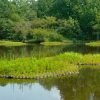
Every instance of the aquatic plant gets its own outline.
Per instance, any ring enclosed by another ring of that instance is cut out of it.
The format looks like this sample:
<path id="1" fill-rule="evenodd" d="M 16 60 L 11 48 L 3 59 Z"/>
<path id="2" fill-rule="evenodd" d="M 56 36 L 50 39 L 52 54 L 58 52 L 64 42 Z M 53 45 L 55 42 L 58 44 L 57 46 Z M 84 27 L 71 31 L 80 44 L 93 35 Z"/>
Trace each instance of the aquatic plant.
<path id="1" fill-rule="evenodd" d="M 70 53 L 66 53 L 51 57 L 40 58 L 30 57 L 23 58 L 9 59 L 0 59 L 0 76 L 3 77 L 20 78 L 29 78 L 44 77 L 48 77 L 60 75 L 65 75 L 67 73 L 71 74 L 72 73 L 78 73 L 80 69 L 80 66 L 84 65 L 88 66 L 87 65 L 92 67 L 92 65 L 99 65 L 100 63 L 100 54 L 93 54 L 95 55 L 90 54 L 84 55 L 78 53 L 68 52 Z"/>
<path id="2" fill-rule="evenodd" d="M 96 41 L 92 42 L 86 43 L 86 45 L 96 47 L 100 47 L 100 41 Z"/>

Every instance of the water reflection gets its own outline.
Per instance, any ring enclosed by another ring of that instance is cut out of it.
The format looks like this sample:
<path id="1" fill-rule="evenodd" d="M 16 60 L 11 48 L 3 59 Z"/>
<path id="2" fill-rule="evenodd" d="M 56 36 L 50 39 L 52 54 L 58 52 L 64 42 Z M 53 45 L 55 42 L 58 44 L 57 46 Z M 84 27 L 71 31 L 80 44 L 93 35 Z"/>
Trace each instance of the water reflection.
<path id="1" fill-rule="evenodd" d="M 0 47 L 0 57 L 4 57 L 9 58 L 9 57 L 13 58 L 14 57 L 25 57 L 32 56 L 39 57 L 52 56 L 60 53 L 63 52 L 63 48 L 65 47 L 60 46 L 62 47 L 58 46 L 57 47 L 53 46 L 54 47 L 50 46 L 51 47 L 48 46 L 34 45 L 29 46 L 31 45 L 29 45 L 27 46 L 13 47 L 3 47 L 5 46 Z"/>
<path id="2" fill-rule="evenodd" d="M 100 70 L 84 69 L 85 70 L 80 70 L 80 74 L 75 76 L 68 77 L 68 76 L 58 79 L 47 79 L 34 81 L 32 80 L 12 80 L 0 79 L 0 99 L 5 100 L 100 100 Z"/>
<path id="3" fill-rule="evenodd" d="M 91 47 L 83 45 L 70 45 L 64 46 L 66 45 L 62 46 L 49 46 L 35 45 L 26 45 L 28 46 L 13 47 L 8 47 L 0 46 L 0 57 L 10 58 L 23 57 L 31 56 L 40 57 L 52 56 L 57 55 L 61 53 L 68 52 L 76 52 L 84 54 L 89 53 L 100 53 L 100 47 Z"/>
<path id="4" fill-rule="evenodd" d="M 32 86 L 32 83 L 30 88 L 30 85 L 22 85 L 14 84 L 14 88 L 13 85 L 9 84 L 6 86 L 5 87 L 5 88 L 0 87 L 0 99 L 3 100 L 60 100 L 60 97 L 59 90 L 55 89 L 57 88 L 52 88 L 51 91 L 46 91 L 40 84 L 36 83 L 35 82 Z"/>

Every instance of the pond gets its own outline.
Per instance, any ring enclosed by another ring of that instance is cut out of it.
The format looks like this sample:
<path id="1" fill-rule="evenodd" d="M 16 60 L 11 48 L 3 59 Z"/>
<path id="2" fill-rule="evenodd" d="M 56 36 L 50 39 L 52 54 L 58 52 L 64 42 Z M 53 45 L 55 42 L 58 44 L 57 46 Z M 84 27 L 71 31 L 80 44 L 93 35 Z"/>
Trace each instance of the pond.
<path id="1" fill-rule="evenodd" d="M 56 79 L 52 78 L 47 79 L 35 80 L 18 80 L 0 79 L 0 100 L 100 100 L 100 78 L 99 73 L 100 75 L 100 71 L 96 70 L 84 69 L 86 70 L 80 70 L 80 71 L 79 75 L 73 76 L 68 76 Z"/>
<path id="2" fill-rule="evenodd" d="M 75 52 L 85 54 L 90 53 L 94 54 L 92 53 L 100 53 L 100 47 L 91 47 L 80 44 L 82 45 L 79 44 L 77 45 L 69 45 L 65 46 L 67 45 L 59 46 L 51 46 L 35 45 L 36 44 L 32 45 L 23 46 L 15 47 L 10 47 L 0 46 L 0 57 L 2 58 L 6 57 L 4 58 L 9 58 L 24 57 L 28 57 L 32 56 L 37 57 L 45 57 L 57 55 L 65 52 Z"/>
<path id="3" fill-rule="evenodd" d="M 100 100 L 100 70 L 86 69 L 81 69 L 78 75 L 72 76 L 68 76 L 57 78 L 52 78 L 37 80 L 22 80 L 4 79 L 0 79 L 0 100 Z M 38 57 L 47 57 L 57 55 L 66 52 L 74 52 L 84 54 L 89 54 L 87 53 L 93 54 L 100 53 L 100 47 L 91 47 L 83 45 L 71 45 L 65 46 L 67 45 L 61 46 L 51 46 L 33 45 L 26 45 L 28 46 L 12 47 L 8 47 L 0 46 L 0 58 L 8 58 L 27 57 L 31 57 L 29 56 Z"/>

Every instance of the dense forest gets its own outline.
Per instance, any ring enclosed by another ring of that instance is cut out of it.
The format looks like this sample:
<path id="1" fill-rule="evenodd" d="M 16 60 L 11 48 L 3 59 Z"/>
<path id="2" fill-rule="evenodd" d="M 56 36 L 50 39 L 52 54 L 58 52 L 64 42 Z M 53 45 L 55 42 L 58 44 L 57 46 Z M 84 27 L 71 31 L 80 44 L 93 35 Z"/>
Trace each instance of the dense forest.
<path id="1" fill-rule="evenodd" d="M 28 42 L 35 42 L 37 43 L 47 41 L 63 41 L 67 39 L 78 40 L 99 40 L 100 38 L 100 0 L 0 0 L 0 39 L 6 40 L 10 40 Z"/>

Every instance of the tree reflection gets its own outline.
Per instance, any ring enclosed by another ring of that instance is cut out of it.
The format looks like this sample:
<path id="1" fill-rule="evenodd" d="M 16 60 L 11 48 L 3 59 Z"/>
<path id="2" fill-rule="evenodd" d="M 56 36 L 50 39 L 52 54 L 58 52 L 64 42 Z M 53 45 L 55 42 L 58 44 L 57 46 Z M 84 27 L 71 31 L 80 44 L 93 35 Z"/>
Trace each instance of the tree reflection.
<path id="1" fill-rule="evenodd" d="M 60 95 L 62 99 L 63 100 L 100 100 L 100 75 L 99 77 L 100 73 L 100 70 L 90 69 L 84 69 L 80 70 L 80 71 L 79 75 L 73 76 L 68 77 L 70 76 L 68 76 L 60 78 L 54 78 L 56 79 L 52 78 L 39 80 L 33 81 L 35 80 L 14 80 L 0 79 L 0 86 L 6 86 L 7 84 L 11 84 L 13 85 L 13 89 L 15 89 L 14 86 L 14 84 L 18 84 L 20 90 L 23 91 L 24 91 L 23 88 L 25 86 L 29 87 L 30 90 L 34 84 L 34 83 L 38 83 L 46 90 L 51 91 L 52 88 L 55 87 L 60 91 Z"/>

